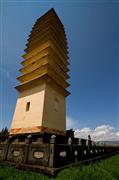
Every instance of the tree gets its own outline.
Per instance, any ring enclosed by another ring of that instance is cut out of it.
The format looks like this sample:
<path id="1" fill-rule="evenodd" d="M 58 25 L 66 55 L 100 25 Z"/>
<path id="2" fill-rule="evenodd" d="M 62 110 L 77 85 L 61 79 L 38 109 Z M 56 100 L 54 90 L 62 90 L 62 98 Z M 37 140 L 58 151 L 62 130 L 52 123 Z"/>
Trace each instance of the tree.
<path id="1" fill-rule="evenodd" d="M 6 127 L 2 129 L 0 133 L 1 136 L 5 136 L 9 134 L 8 128 Z"/>

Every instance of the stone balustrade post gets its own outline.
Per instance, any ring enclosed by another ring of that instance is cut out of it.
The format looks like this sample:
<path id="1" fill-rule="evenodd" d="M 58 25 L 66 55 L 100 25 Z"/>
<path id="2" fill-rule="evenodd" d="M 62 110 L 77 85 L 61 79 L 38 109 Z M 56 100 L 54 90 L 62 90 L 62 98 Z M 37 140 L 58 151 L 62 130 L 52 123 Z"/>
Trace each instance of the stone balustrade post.
<path id="1" fill-rule="evenodd" d="M 88 135 L 88 138 L 86 144 L 88 148 L 88 156 L 91 156 L 91 153 L 92 149 L 91 151 L 92 141 L 90 135 Z"/>
<path id="2" fill-rule="evenodd" d="M 50 151 L 49 164 L 50 167 L 54 167 L 55 165 L 55 157 L 56 157 L 55 153 L 56 139 L 56 135 L 52 135 L 50 141 Z"/>
<path id="3" fill-rule="evenodd" d="M 78 145 L 81 146 L 81 139 L 79 137 L 78 141 Z"/>
<path id="4" fill-rule="evenodd" d="M 72 144 L 72 138 L 70 137 L 69 136 L 68 143 L 70 150 L 70 159 L 72 163 L 73 161 L 73 157 Z"/>
<path id="5" fill-rule="evenodd" d="M 27 160 L 28 160 L 28 155 L 29 155 L 29 147 L 32 140 L 32 135 L 28 135 L 27 138 L 25 139 L 25 142 L 26 144 L 25 144 L 25 154 L 24 154 L 24 160 L 23 161 L 24 163 L 27 163 Z M 21 158 L 22 159 L 22 158 Z M 22 160 L 21 161 L 22 161 Z"/>
<path id="6" fill-rule="evenodd" d="M 12 136 L 9 136 L 6 140 L 4 146 L 5 144 L 4 149 L 3 160 L 7 160 L 7 156 L 10 142 L 11 142 Z"/>

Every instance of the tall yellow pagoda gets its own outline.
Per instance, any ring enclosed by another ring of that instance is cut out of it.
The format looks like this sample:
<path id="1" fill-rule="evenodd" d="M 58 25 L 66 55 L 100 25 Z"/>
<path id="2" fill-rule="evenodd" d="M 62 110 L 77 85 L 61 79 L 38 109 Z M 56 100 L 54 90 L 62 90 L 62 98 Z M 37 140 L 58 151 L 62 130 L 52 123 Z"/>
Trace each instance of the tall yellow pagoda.
<path id="1" fill-rule="evenodd" d="M 36 133 L 42 132 L 41 133 L 45 132 L 57 134 L 61 135 L 65 135 L 66 131 L 66 97 L 70 94 L 66 89 L 69 85 L 67 81 L 69 77 L 67 73 L 69 68 L 67 68 L 68 64 L 67 47 L 67 41 L 65 32 L 63 26 L 54 9 L 48 10 L 48 12 L 38 19 L 33 27 L 28 39 L 27 47 L 23 56 L 24 60 L 20 63 L 24 66 L 20 70 L 21 76 L 17 78 L 21 83 L 15 88 L 19 91 L 19 96 L 16 105 L 16 107 L 10 130 L 10 134 Z"/>

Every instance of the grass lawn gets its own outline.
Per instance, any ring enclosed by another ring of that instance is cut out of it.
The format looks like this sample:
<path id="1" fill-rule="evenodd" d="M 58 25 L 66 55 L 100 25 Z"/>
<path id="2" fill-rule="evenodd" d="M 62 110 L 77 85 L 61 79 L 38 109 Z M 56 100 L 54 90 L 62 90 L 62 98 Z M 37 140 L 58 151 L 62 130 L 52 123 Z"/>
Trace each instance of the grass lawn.
<path id="1" fill-rule="evenodd" d="M 86 166 L 84 165 L 79 166 L 71 167 L 67 169 L 62 170 L 56 177 L 57 178 L 49 178 L 49 177 L 42 174 L 26 171 L 17 170 L 13 167 L 4 165 L 0 165 L 0 180 L 54 180 L 52 179 L 59 180 L 119 180 L 119 155 L 116 155 L 114 156 L 104 160 L 99 161 L 101 162 L 96 162 L 95 164 Z"/>

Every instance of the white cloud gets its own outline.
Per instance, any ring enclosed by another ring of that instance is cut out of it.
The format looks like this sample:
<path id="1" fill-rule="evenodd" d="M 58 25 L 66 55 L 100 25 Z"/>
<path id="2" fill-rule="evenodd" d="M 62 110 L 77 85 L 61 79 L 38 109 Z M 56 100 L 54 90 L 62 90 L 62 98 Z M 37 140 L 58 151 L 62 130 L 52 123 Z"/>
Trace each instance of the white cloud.
<path id="1" fill-rule="evenodd" d="M 97 127 L 94 129 L 89 128 L 77 129 L 75 132 L 75 137 L 82 138 L 86 138 L 86 140 L 89 134 L 93 140 L 98 141 L 114 141 L 119 140 L 119 131 L 115 131 L 114 127 L 104 124 L 106 125 L 101 125 Z"/>
<path id="2" fill-rule="evenodd" d="M 119 136 L 119 132 L 117 132 L 117 136 Z"/>
<path id="3" fill-rule="evenodd" d="M 94 129 L 88 127 L 80 129 L 77 129 L 78 125 L 78 123 L 70 117 L 67 117 L 67 129 L 76 129 L 74 133 L 75 137 L 82 138 L 83 138 L 87 139 L 88 137 L 88 135 L 90 135 L 92 140 L 97 141 L 117 141 L 115 140 L 119 141 L 119 131 L 115 131 L 114 127 L 111 126 L 107 124 L 105 124 L 98 126 Z"/>

